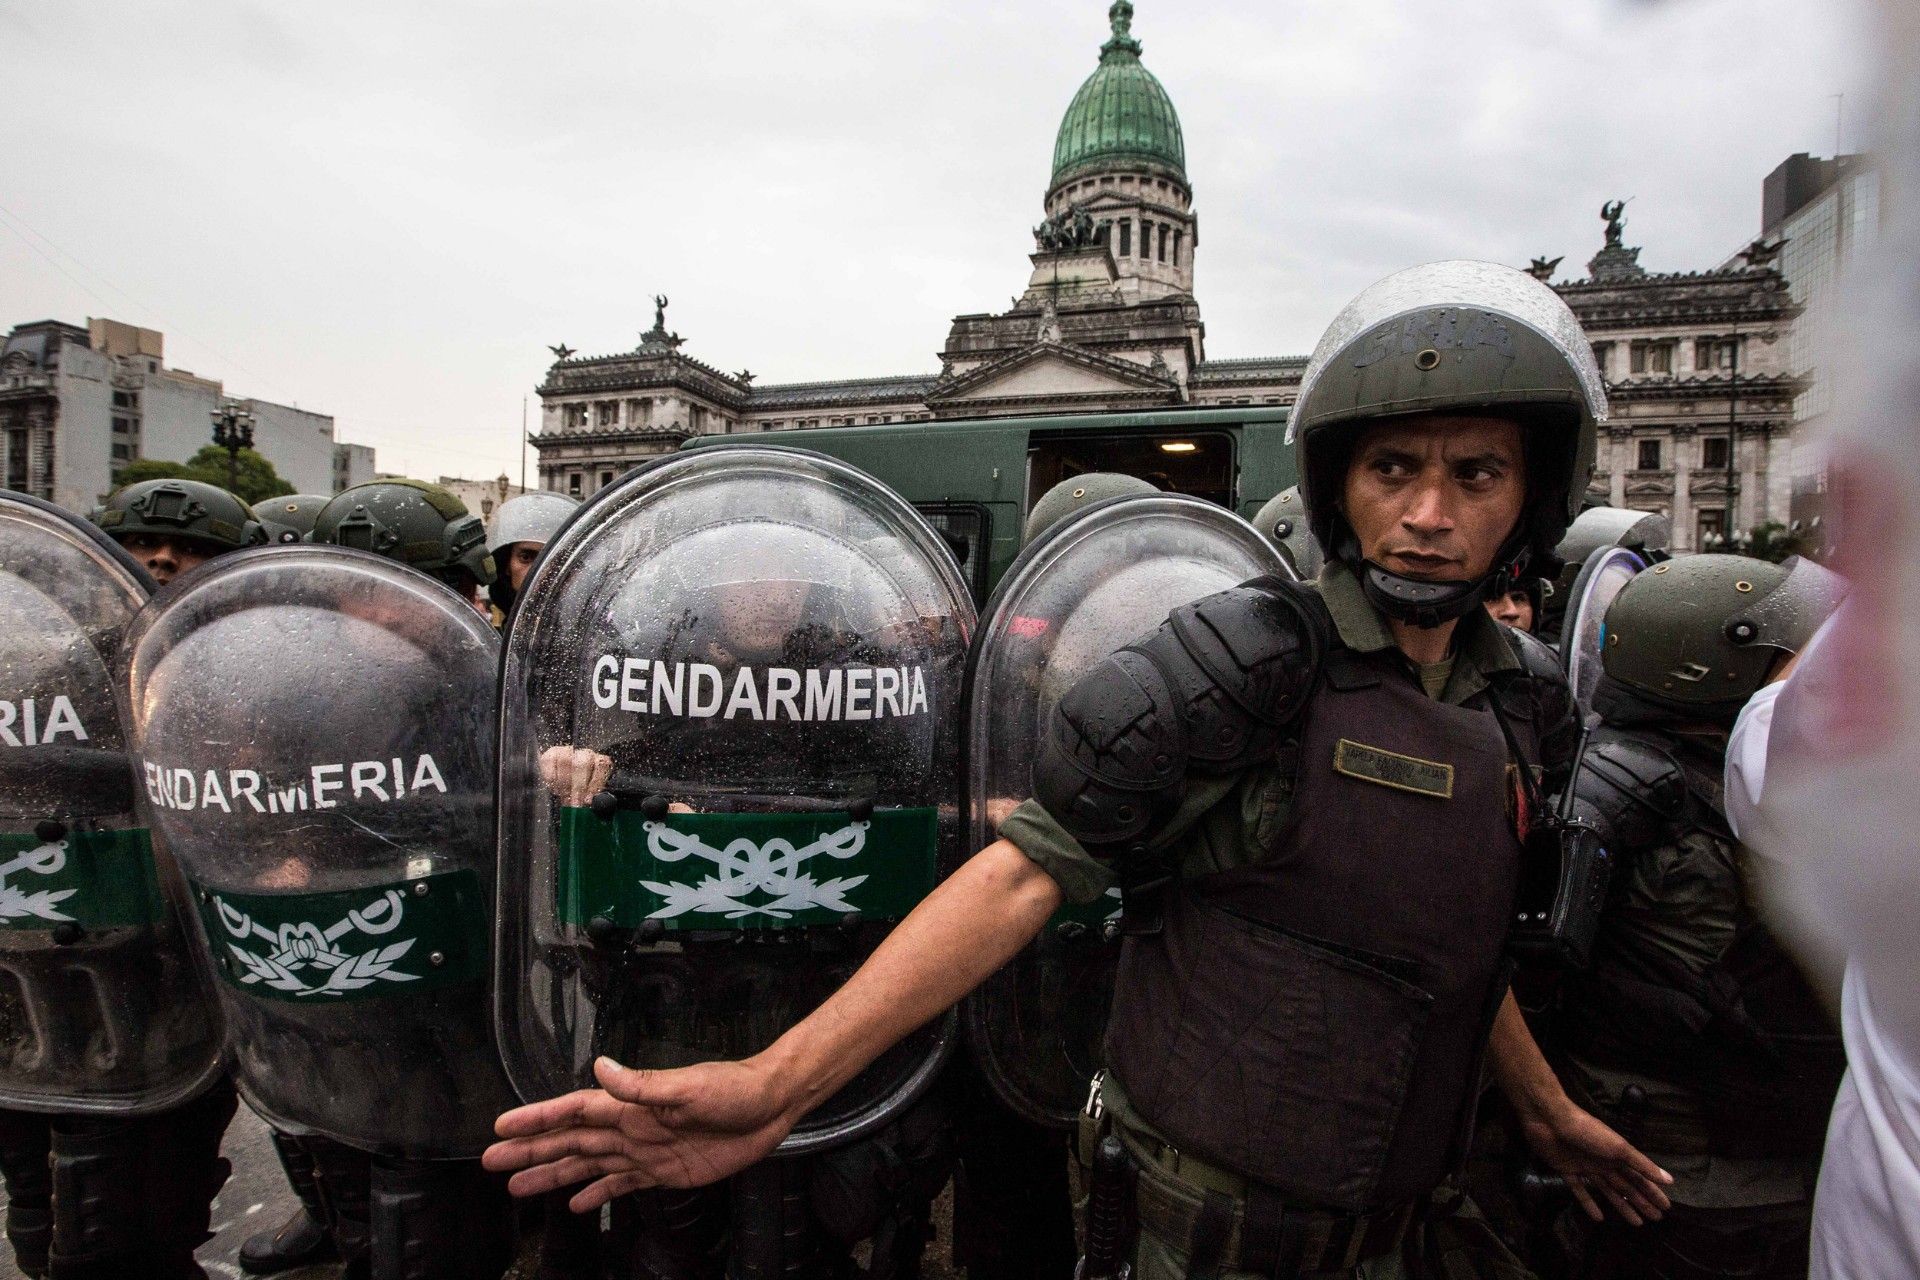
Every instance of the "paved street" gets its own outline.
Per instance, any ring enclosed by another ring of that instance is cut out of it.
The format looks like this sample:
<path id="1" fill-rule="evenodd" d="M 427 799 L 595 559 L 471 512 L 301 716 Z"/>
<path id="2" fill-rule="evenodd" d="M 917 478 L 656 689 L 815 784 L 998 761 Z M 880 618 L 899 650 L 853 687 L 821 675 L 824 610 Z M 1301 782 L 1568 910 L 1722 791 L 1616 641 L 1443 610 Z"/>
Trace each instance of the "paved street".
<path id="1" fill-rule="evenodd" d="M 265 1125 L 243 1104 L 227 1132 L 223 1150 L 235 1170 L 214 1205 L 212 1220 L 216 1236 L 198 1255 L 210 1276 L 223 1280 L 236 1280 L 244 1274 L 235 1262 L 238 1249 L 247 1236 L 283 1220 L 296 1203 L 277 1161 Z M 953 1273 L 948 1256 L 950 1190 L 939 1203 L 939 1241 L 930 1251 L 925 1280 L 951 1280 Z M 339 1268 L 329 1265 L 282 1273 L 286 1280 L 334 1280 Z M 8 1249 L 0 1243 L 0 1280 L 24 1280 Z M 505 1280 L 518 1280 L 522 1273 L 518 1269 Z"/>

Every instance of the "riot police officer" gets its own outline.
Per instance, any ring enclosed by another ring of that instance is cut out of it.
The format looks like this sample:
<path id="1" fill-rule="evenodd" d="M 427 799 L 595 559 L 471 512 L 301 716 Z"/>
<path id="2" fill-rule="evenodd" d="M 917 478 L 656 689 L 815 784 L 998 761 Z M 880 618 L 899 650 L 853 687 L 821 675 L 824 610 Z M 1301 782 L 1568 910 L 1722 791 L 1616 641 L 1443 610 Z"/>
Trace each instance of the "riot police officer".
<path id="1" fill-rule="evenodd" d="M 1533 632 L 1541 611 L 1543 592 L 1547 584 L 1539 577 L 1530 575 L 1512 582 L 1503 584 L 1504 588 L 1491 594 L 1485 603 L 1490 614 L 1498 621 L 1519 631 Z"/>
<path id="2" fill-rule="evenodd" d="M 1559 644 L 1564 614 L 1573 604 L 1574 586 L 1588 559 L 1602 547 L 1619 547 L 1634 552 L 1645 564 L 1667 558 L 1670 544 L 1670 520 L 1661 514 L 1614 507 L 1589 507 L 1577 516 L 1554 551 L 1559 567 L 1557 576 L 1549 583 L 1536 610 L 1534 631 L 1549 645 Z"/>
<path id="3" fill-rule="evenodd" d="M 208 483 L 182 479 L 159 479 L 127 485 L 114 493 L 89 517 L 140 562 L 158 585 L 165 586 L 176 577 L 225 552 L 266 543 L 268 534 L 253 513 L 237 496 Z"/>
<path id="4" fill-rule="evenodd" d="M 326 501 L 311 521 L 311 540 L 317 543 L 369 550 L 413 566 L 439 579 L 468 603 L 492 578 L 492 561 L 484 549 L 484 529 L 455 496 L 438 487 L 411 480 L 389 479 L 356 486 Z M 369 1255 L 382 1245 L 371 1238 L 371 1160 L 364 1152 L 321 1134 L 274 1131 L 272 1140 L 301 1204 L 280 1227 L 251 1236 L 240 1251 L 240 1266 L 253 1274 L 269 1274 L 343 1255 L 352 1274 L 365 1274 Z"/>
<path id="5" fill-rule="evenodd" d="M 203 1275 L 192 1254 L 209 1236 L 209 1205 L 228 1175 L 218 1147 L 237 1103 L 220 1067 L 218 1015 L 199 978 L 185 930 L 186 909 L 136 807 L 112 671 L 125 629 L 150 596 L 154 583 L 134 560 L 94 526 L 24 494 L 0 494 L 0 770 L 0 940 L 11 1011 L 0 1031 L 0 1161 L 8 1192 L 7 1233 L 22 1272 L 35 1277 L 179 1280 Z M 155 499 L 152 485 L 115 495 L 107 514 L 139 522 L 150 510 L 169 533 L 226 510 L 188 509 L 200 499 L 176 481 Z M 250 526 L 232 524 L 218 535 L 244 541 Z"/>
<path id="6" fill-rule="evenodd" d="M 1587 746 L 1574 788 L 1580 805 L 1605 832 L 1618 865 L 1591 967 L 1563 984 L 1554 1033 L 1568 1090 L 1674 1173 L 1673 1210 L 1662 1222 L 1636 1233 L 1568 1221 L 1563 1228 L 1578 1277 L 1706 1280 L 1710 1277 L 1798 1277 L 1807 1274 L 1811 1200 L 1826 1124 L 1845 1059 L 1835 1025 L 1758 913 L 1745 853 L 1728 828 L 1720 797 L 1727 735 L 1744 702 L 1808 639 L 1839 601 L 1838 579 L 1809 560 L 1776 565 L 1741 556 L 1706 554 L 1660 563 L 1630 580 L 1605 612 L 1604 670 L 1593 699 L 1602 721 Z"/>
<path id="7" fill-rule="evenodd" d="M 1564 681 L 1548 654 L 1495 626 L 1480 605 L 1493 576 L 1551 552 L 1583 491 L 1606 398 L 1588 344 L 1564 302 L 1524 274 L 1482 264 L 1444 263 L 1399 274 L 1367 291 L 1333 323 L 1307 370 L 1293 420 L 1308 520 L 1329 561 L 1314 589 L 1261 579 L 1176 610 L 1161 628 L 1094 667 L 1057 705 L 1033 770 L 1034 796 L 1000 825 L 1000 838 L 948 879 L 819 1011 L 752 1059 L 638 1074 L 602 1058 L 593 1089 L 503 1116 L 489 1166 L 514 1169 L 520 1195 L 598 1176 L 573 1204 L 583 1210 L 636 1186 L 701 1182 L 747 1166 L 773 1148 L 805 1110 L 1017 953 L 1066 896 L 1084 902 L 1118 885 L 1126 931 L 1093 1136 L 1137 1168 L 1135 1274 L 1151 1280 L 1186 1274 L 1517 1274 L 1449 1181 L 1506 981 L 1503 957 L 1518 898 L 1524 828 L 1570 763 L 1574 724 Z M 1657 1209 L 1659 1172 L 1522 1062 L 1501 1072 L 1540 1119 L 1549 1156 L 1621 1203 Z M 1511 1019 L 1501 1013 L 1500 1053 L 1516 1055 Z"/>
<path id="8" fill-rule="evenodd" d="M 489 596 L 504 622 L 542 548 L 579 505 L 579 500 L 559 493 L 540 491 L 519 494 L 503 503 L 496 514 L 487 542 L 488 553 L 495 559 L 496 575 L 489 587 Z"/>

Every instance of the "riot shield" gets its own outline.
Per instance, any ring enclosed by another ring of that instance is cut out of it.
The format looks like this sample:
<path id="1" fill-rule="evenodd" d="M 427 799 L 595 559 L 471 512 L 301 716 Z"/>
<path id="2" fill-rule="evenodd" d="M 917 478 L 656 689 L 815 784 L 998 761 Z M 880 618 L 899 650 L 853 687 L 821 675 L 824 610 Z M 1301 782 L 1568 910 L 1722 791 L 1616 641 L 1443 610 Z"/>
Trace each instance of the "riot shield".
<path id="1" fill-rule="evenodd" d="M 914 508 L 864 474 L 826 457 L 775 447 L 677 454 L 602 492 L 548 544 L 510 625 L 503 668 L 499 840 L 504 892 L 496 952 L 497 1029 L 508 1073 L 524 1098 L 539 1099 L 588 1084 L 596 1055 L 655 1069 L 757 1053 L 834 992 L 959 856 L 957 740 L 961 674 L 975 614 L 950 554 Z M 931 1080 L 956 1033 L 950 1016 L 906 1039 L 800 1123 L 781 1150 L 791 1154 L 847 1141 L 897 1113 Z"/>
<path id="2" fill-rule="evenodd" d="M 1028 547 L 1009 570 L 988 605 L 969 661 L 966 734 L 967 848 L 983 847 L 995 839 L 998 822 L 1030 793 L 1033 756 L 1051 708 L 1082 673 L 1118 648 L 1151 632 L 1176 607 L 1265 574 L 1295 576 L 1273 545 L 1238 515 L 1193 497 L 1160 494 L 1117 498 L 1088 508 Z M 976 991 L 962 1006 L 968 1045 L 987 1080 L 1010 1108 L 1038 1122 L 1066 1128 L 1079 1111 L 1100 1058 L 1119 948 L 1117 891 L 1089 907 L 1065 906 L 1028 947 Z"/>
<path id="3" fill-rule="evenodd" d="M 1592 552 L 1580 569 L 1571 589 L 1559 644 L 1560 657 L 1576 700 L 1585 714 L 1591 715 L 1591 697 L 1603 672 L 1604 619 L 1609 605 L 1631 579 L 1647 565 L 1637 552 L 1618 546 L 1605 546 Z"/>
<path id="4" fill-rule="evenodd" d="M 115 700 L 112 665 L 126 627 L 153 589 L 145 572 L 93 526 L 27 495 L 0 492 L 0 814 L 0 1106 L 41 1112 L 143 1113 L 164 1110 L 196 1096 L 219 1072 L 219 1017 L 192 959 L 185 894 L 135 816 L 134 783 Z"/>
<path id="5" fill-rule="evenodd" d="M 374 555 L 338 548 L 291 545 L 223 558 L 200 568 L 136 619 L 123 652 L 130 728 L 149 825 L 185 873 L 199 920 L 198 936 L 226 1017 L 226 1049 L 241 1093 L 276 1128 L 322 1134 L 364 1150 L 406 1158 L 472 1157 L 490 1141 L 492 1119 L 513 1101 L 492 1044 L 486 984 L 494 878 L 492 846 L 493 700 L 498 647 L 489 626 L 463 601 L 427 575 Z"/>

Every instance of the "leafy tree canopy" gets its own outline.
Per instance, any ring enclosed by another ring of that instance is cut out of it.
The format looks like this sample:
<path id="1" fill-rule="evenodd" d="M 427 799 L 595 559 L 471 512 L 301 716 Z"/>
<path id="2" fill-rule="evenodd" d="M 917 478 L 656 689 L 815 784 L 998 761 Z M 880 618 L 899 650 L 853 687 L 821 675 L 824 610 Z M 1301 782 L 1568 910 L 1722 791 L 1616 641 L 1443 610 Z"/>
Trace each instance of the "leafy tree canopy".
<path id="1" fill-rule="evenodd" d="M 191 479 L 229 489 L 227 451 L 215 445 L 206 445 L 186 464 L 146 458 L 137 460 L 114 472 L 113 483 L 116 488 L 146 480 L 168 478 Z M 272 463 L 254 449 L 240 449 L 236 462 L 236 483 L 230 487 L 248 506 L 269 498 L 296 492 L 295 487 L 279 476 Z"/>

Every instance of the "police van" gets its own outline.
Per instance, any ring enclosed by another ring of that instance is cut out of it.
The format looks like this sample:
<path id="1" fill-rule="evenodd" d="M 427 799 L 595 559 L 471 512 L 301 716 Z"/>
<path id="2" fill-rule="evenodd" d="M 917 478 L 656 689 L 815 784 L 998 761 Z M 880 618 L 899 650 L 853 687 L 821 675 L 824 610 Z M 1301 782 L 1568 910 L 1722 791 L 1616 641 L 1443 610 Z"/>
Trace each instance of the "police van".
<path id="1" fill-rule="evenodd" d="M 1238 406 L 1127 413 L 974 419 L 803 429 L 690 440 L 686 449 L 774 444 L 814 450 L 863 469 L 908 499 L 963 554 L 962 567 L 977 601 L 984 601 L 1020 550 L 1023 524 L 1034 502 L 1056 483 L 1087 472 L 1119 472 L 1144 478 L 1164 489 L 1204 498 L 1250 518 L 1269 498 L 1297 482 L 1284 438 L 1290 410 L 1276 406 Z"/>

